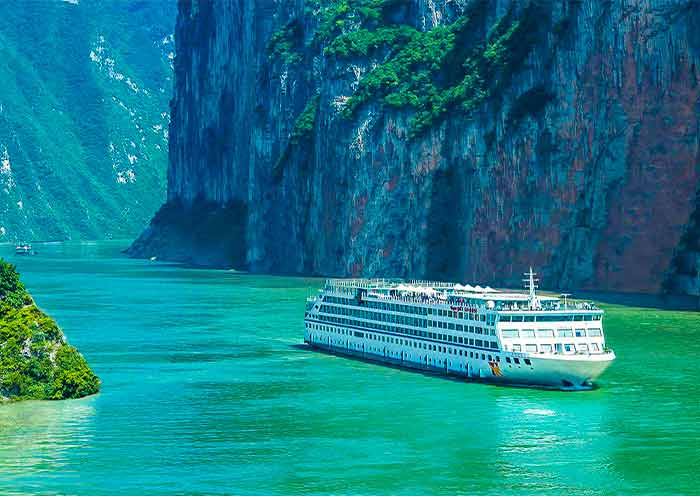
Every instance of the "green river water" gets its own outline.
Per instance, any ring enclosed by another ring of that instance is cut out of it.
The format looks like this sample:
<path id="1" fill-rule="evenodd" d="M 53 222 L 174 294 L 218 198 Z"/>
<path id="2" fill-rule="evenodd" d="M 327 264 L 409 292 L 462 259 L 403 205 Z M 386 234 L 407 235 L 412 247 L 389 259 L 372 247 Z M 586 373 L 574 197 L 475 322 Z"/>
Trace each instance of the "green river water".
<path id="1" fill-rule="evenodd" d="M 16 264 L 40 306 L 57 319 L 71 342 L 81 350 L 103 381 L 102 392 L 92 398 L 62 402 L 34 402 L 0 405 L 0 495 L 72 495 L 339 494 L 385 495 L 461 494 L 468 495 L 553 494 L 700 494 L 700 401 L 698 363 L 700 359 L 700 314 L 604 305 L 607 341 L 619 357 L 592 392 L 569 393 L 471 384 L 322 354 L 301 347 L 305 298 L 322 283 L 317 279 L 242 275 L 224 271 L 199 270 L 124 258 L 118 251 L 125 243 L 113 243 L 37 245 L 37 256 L 18 258 L 10 246 L 0 247 L 3 255 Z"/>

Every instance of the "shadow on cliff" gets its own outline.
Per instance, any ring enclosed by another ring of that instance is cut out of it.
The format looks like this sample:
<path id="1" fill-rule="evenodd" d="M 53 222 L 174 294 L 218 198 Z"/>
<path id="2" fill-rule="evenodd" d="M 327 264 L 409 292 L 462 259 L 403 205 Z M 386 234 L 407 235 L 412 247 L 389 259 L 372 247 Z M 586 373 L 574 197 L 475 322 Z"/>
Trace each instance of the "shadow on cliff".
<path id="1" fill-rule="evenodd" d="M 452 280 L 462 272 L 463 251 L 466 240 L 466 231 L 464 225 L 462 207 L 464 203 L 465 187 L 464 176 L 453 166 L 442 170 L 436 171 L 433 182 L 432 189 L 427 240 L 428 245 L 427 250 L 426 276 L 431 279 Z"/>
<path id="2" fill-rule="evenodd" d="M 146 229 L 125 252 L 130 256 L 136 258 L 149 258 L 153 257 L 200 267 L 246 269 L 246 230 L 247 208 L 243 202 L 233 201 L 222 206 L 215 203 L 199 200 L 189 203 L 176 200 L 167 203 L 157 212 L 150 224 Z"/>

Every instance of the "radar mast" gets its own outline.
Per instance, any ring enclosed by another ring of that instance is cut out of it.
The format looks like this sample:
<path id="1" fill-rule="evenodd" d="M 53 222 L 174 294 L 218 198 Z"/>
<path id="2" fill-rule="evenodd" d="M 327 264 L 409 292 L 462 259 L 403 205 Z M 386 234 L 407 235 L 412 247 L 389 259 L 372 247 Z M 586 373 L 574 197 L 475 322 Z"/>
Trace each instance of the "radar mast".
<path id="1" fill-rule="evenodd" d="M 523 275 L 527 277 L 523 281 L 525 284 L 526 289 L 528 289 L 529 295 L 528 301 L 529 303 L 529 308 L 532 310 L 539 309 L 541 308 L 540 301 L 536 294 L 536 289 L 538 286 L 539 279 L 535 277 L 537 274 L 533 272 L 532 266 L 530 267 L 529 272 Z"/>

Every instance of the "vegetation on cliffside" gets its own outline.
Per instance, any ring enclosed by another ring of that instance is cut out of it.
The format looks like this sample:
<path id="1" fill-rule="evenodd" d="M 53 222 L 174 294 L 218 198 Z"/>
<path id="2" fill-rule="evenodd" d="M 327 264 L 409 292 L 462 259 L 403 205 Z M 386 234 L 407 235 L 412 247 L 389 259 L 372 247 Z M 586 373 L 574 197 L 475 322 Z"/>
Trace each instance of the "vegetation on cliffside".
<path id="1" fill-rule="evenodd" d="M 267 47 L 270 60 L 288 68 L 294 66 L 311 66 L 313 58 L 321 56 L 336 61 L 339 67 L 365 67 L 367 71 L 359 72 L 352 94 L 347 95 L 339 108 L 343 117 L 352 121 L 363 106 L 372 105 L 385 111 L 398 110 L 409 112 L 408 136 L 416 138 L 454 113 L 467 117 L 489 99 L 499 96 L 502 88 L 508 85 L 542 35 L 541 21 L 548 14 L 534 2 L 517 12 L 511 8 L 487 30 L 483 29 L 489 2 L 477 0 L 453 21 L 426 29 L 410 24 L 410 17 L 400 10 L 408 3 L 400 0 L 333 0 L 310 2 L 303 19 L 293 18 L 273 33 Z M 547 88 L 539 88 L 524 94 L 512 116 L 513 125 L 530 113 L 537 113 L 547 101 Z M 297 125 L 290 135 L 289 146 L 301 145 Z M 310 108 L 308 104 L 297 119 L 314 124 L 307 116 Z M 291 151 L 285 146 L 277 164 L 287 160 Z M 313 130 L 304 128 L 308 135 Z"/>
<path id="2" fill-rule="evenodd" d="M 65 337 L 56 322 L 38 308 L 22 283 L 14 266 L 0 259 L 0 399 L 4 400 L 49 399 L 53 400 L 84 397 L 98 392 L 100 382 L 83 357 L 76 349 L 67 343 Z"/>

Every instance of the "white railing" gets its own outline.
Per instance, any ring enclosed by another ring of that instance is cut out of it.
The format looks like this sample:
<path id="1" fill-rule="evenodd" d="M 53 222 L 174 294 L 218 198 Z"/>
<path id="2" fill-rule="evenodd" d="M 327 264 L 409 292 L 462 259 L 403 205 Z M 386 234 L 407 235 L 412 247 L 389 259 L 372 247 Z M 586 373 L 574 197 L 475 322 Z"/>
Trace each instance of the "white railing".
<path id="1" fill-rule="evenodd" d="M 326 280 L 326 286 L 341 287 L 362 288 L 366 289 L 375 287 L 386 286 L 397 283 L 397 279 L 375 278 L 361 278 L 347 279 L 334 278 Z"/>

